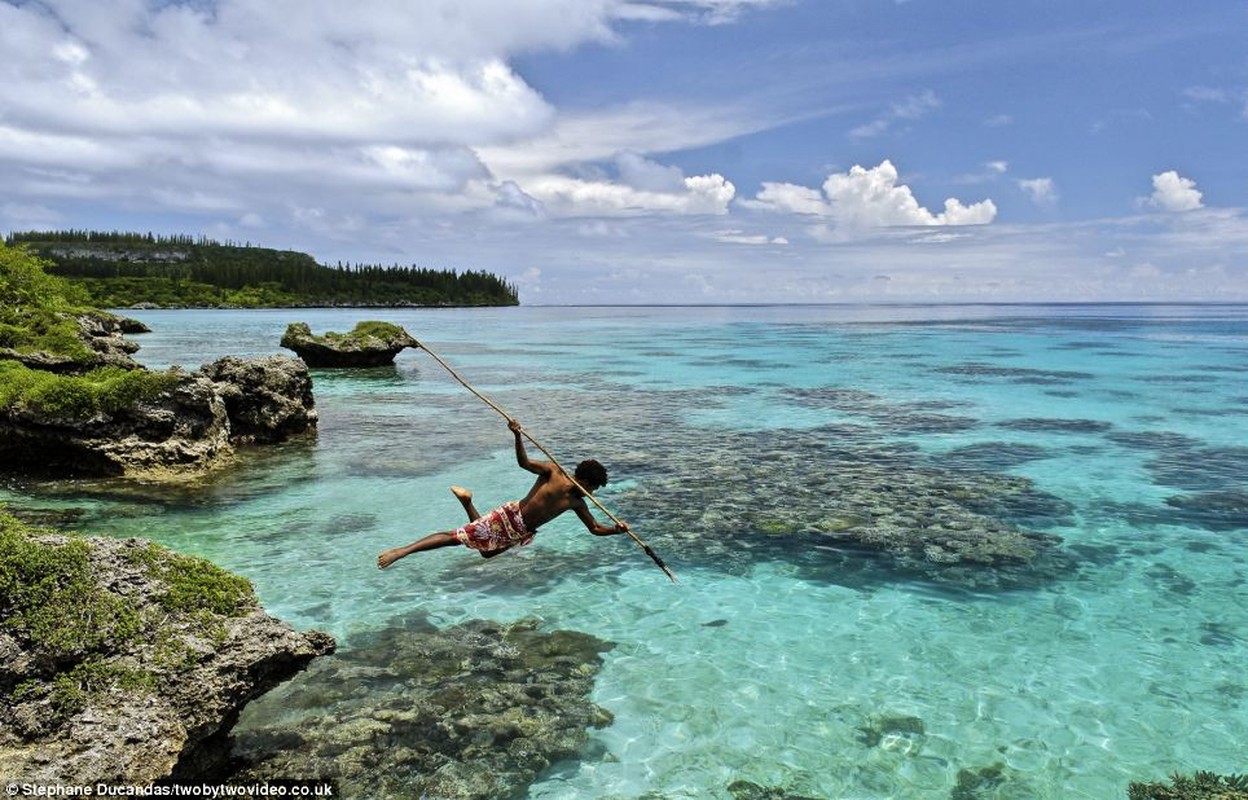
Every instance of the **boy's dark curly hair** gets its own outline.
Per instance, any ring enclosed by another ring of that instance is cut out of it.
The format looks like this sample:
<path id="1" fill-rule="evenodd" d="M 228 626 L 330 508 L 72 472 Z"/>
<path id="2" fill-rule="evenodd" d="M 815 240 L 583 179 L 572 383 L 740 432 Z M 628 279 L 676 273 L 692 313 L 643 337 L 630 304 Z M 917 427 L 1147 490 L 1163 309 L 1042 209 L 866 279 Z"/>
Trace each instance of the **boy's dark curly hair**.
<path id="1" fill-rule="evenodd" d="M 606 469 L 599 461 L 592 459 L 587 459 L 578 464 L 573 475 L 578 482 L 590 488 L 600 488 L 608 483 L 608 474 Z"/>

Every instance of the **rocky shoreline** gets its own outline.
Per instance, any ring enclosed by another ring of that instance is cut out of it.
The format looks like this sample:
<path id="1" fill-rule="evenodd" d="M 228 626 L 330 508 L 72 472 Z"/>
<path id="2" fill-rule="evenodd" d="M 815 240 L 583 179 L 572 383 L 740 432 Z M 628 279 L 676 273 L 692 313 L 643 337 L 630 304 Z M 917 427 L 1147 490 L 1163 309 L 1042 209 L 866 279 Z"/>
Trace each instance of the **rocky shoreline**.
<path id="1" fill-rule="evenodd" d="M 337 646 L 326 633 L 299 632 L 261 609 L 251 583 L 208 562 L 138 539 L 88 538 L 30 526 L 0 506 L 0 775 L 46 785 L 143 784 L 208 774 L 224 760 L 222 742 L 246 704 Z M 229 463 L 237 446 L 277 442 L 314 431 L 317 421 L 310 376 L 303 362 L 284 356 L 256 359 L 222 358 L 196 371 L 149 371 L 132 358 L 140 347 L 124 335 L 148 330 L 144 323 L 78 305 L 72 287 L 43 271 L 43 264 L 25 251 L 0 247 L 0 471 L 19 478 L 116 477 L 161 483 L 186 480 Z"/>

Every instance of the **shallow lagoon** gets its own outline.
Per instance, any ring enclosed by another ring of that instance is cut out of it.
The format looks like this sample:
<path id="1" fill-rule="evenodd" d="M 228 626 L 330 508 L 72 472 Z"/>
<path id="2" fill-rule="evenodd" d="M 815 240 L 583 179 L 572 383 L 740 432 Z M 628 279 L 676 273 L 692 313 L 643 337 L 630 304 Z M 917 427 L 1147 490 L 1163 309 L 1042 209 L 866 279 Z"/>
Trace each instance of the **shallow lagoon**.
<path id="1" fill-rule="evenodd" d="M 682 580 L 673 586 L 627 538 L 592 538 L 571 518 L 547 525 L 529 548 L 487 561 L 459 549 L 414 556 L 379 574 L 377 551 L 461 523 L 450 483 L 471 486 L 482 509 L 525 492 L 528 475 L 515 467 L 504 422 L 419 351 L 404 352 L 393 369 L 313 373 L 322 426 L 316 439 L 249 456 L 230 474 L 200 488 L 176 491 L 81 483 L 8 487 L 0 497 L 86 509 L 79 527 L 91 533 L 147 536 L 252 578 L 266 607 L 295 624 L 350 637 L 419 610 L 437 624 L 538 617 L 544 629 L 571 628 L 613 642 L 590 698 L 615 716 L 613 725 L 593 732 L 583 758 L 550 769 L 530 790 L 530 797 L 726 797 L 734 780 L 829 798 L 945 798 L 983 776 L 971 796 L 1001 798 L 1124 798 L 1128 781 L 1202 769 L 1230 772 L 1248 769 L 1248 511 L 1248 307 L 1119 306 L 857 306 L 690 308 L 541 308 L 460 310 L 155 311 L 136 314 L 155 330 L 138 338 L 144 364 L 196 366 L 223 354 L 272 354 L 288 321 L 341 331 L 367 317 L 399 322 L 512 414 L 566 463 L 597 456 L 613 473 L 600 497 L 659 552 Z M 896 552 L 829 535 L 829 531 L 958 529 L 966 525 L 1034 535 L 1045 556 L 1032 562 L 949 565 L 943 548 Z M 1004 490 L 1020 476 L 1034 482 L 1024 494 Z M 948 498 L 975 497 L 971 512 Z"/>

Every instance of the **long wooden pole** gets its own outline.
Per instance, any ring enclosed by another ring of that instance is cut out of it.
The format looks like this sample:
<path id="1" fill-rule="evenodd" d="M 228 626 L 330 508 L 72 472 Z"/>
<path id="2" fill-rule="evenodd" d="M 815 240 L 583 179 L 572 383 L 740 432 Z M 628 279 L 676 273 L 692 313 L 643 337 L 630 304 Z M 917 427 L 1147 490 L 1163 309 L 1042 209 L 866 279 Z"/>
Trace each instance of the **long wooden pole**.
<path id="1" fill-rule="evenodd" d="M 579 483 L 572 474 L 568 473 L 548 450 L 521 427 L 521 433 L 551 461 L 572 483 L 578 490 L 609 518 L 617 524 L 625 527 L 625 531 L 662 570 L 673 582 L 679 583 L 679 580 L 652 548 L 639 537 L 621 520 L 617 517 Z M 422 343 L 417 346 L 426 352 L 456 380 L 473 394 L 510 422 L 514 421 L 513 417 L 467 382 L 444 360 Z"/>

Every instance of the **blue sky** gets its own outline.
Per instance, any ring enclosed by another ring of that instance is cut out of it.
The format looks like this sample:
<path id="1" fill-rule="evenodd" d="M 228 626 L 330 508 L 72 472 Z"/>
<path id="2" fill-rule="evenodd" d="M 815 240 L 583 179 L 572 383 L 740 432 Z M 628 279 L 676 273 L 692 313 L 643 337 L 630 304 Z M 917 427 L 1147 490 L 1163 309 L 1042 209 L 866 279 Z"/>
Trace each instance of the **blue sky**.
<path id="1" fill-rule="evenodd" d="M 348 4 L 326 0 L 147 2 L 143 0 L 0 0 L 0 230 L 71 227 L 188 233 L 310 252 L 319 259 L 488 269 L 514 280 L 527 303 L 1248 300 L 1248 5 L 1239 2 L 904 0 L 363 0 Z"/>

